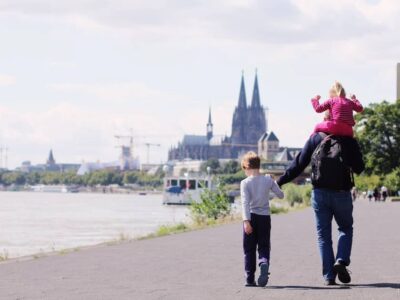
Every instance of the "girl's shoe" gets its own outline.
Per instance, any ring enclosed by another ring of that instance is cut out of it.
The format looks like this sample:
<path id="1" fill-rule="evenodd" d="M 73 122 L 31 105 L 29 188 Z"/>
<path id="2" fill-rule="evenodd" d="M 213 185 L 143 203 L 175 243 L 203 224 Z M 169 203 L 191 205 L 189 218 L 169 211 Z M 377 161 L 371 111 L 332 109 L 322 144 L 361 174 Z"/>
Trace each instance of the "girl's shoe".
<path id="1" fill-rule="evenodd" d="M 263 287 L 264 287 L 267 285 L 269 277 L 269 264 L 267 263 L 261 263 L 260 266 L 260 274 L 258 278 L 258 286 Z"/>

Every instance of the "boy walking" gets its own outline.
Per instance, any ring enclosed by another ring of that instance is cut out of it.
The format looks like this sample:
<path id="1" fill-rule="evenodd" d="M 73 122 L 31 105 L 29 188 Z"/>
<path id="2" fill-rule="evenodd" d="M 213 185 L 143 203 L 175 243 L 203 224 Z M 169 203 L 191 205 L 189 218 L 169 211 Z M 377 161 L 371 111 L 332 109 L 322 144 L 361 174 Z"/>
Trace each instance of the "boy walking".
<path id="1" fill-rule="evenodd" d="M 242 207 L 243 227 L 244 231 L 243 236 L 243 243 L 245 266 L 246 282 L 246 286 L 256 286 L 255 278 L 256 264 L 256 251 L 258 247 L 260 273 L 257 284 L 263 288 L 268 282 L 269 276 L 270 254 L 270 239 L 271 223 L 269 203 L 269 196 L 271 191 L 280 198 L 284 198 L 284 194 L 275 181 L 268 175 L 265 176 L 260 173 L 260 159 L 255 152 L 248 152 L 243 158 L 241 165 L 247 177 L 246 179 L 242 180 L 240 188 L 241 192 Z"/>

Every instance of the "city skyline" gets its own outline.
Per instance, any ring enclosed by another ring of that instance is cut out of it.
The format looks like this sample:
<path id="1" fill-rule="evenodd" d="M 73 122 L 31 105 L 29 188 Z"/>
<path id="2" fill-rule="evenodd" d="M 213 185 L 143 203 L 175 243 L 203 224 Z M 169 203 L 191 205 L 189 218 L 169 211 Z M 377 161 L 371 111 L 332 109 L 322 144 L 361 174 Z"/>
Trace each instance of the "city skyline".
<path id="1" fill-rule="evenodd" d="M 214 128 L 218 129 L 217 134 L 230 134 L 231 118 L 237 98 L 240 73 L 244 68 L 247 87 L 252 85 L 251 74 L 258 68 L 262 104 L 270 109 L 269 125 L 286 145 L 301 146 L 322 116 L 314 113 L 308 100 L 318 92 L 324 99 L 333 80 L 341 80 L 347 90 L 356 94 L 364 105 L 385 99 L 393 102 L 396 95 L 396 65 L 400 60 L 400 38 L 398 34 L 400 5 L 397 1 L 380 1 L 364 0 L 327 2 L 323 1 L 233 1 L 221 0 L 206 4 L 191 1 L 179 2 L 114 1 L 113 5 L 91 1 L 21 1 L 6 1 L 0 4 L 0 35 L 2 42 L 0 53 L 0 144 L 8 147 L 8 164 L 12 169 L 28 158 L 33 164 L 45 161 L 49 150 L 53 148 L 59 162 L 112 161 L 118 157 L 114 135 L 127 133 L 132 127 L 136 136 L 152 135 L 148 139 L 137 137 L 137 152 L 145 162 L 146 150 L 142 144 L 148 142 L 160 143 L 162 147 L 151 151 L 152 163 L 165 160 L 170 146 L 176 144 L 185 133 L 203 134 L 208 110 L 212 105 Z"/>

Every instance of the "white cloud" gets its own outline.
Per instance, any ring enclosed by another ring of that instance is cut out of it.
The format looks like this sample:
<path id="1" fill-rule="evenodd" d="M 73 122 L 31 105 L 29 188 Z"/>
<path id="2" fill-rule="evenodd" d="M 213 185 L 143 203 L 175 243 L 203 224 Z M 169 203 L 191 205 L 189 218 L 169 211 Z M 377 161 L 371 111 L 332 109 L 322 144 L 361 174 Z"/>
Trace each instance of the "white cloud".
<path id="1" fill-rule="evenodd" d="M 16 77 L 11 75 L 1 74 L 0 75 L 0 86 L 7 86 L 14 85 L 16 82 Z"/>
<path id="2" fill-rule="evenodd" d="M 31 153 L 34 160 L 42 157 L 49 147 L 64 145 L 72 154 L 64 158 L 74 162 L 80 159 L 111 159 L 115 153 L 113 135 L 115 131 L 123 131 L 132 127 L 138 135 L 149 134 L 163 136 L 161 143 L 168 147 L 185 133 L 204 134 L 208 103 L 212 104 L 215 133 L 229 133 L 235 99 L 226 99 L 238 93 L 237 82 L 231 83 L 228 72 L 239 72 L 241 67 L 258 66 L 266 76 L 259 84 L 265 85 L 265 103 L 271 106 L 271 128 L 276 131 L 284 145 L 300 145 L 320 118 L 305 107 L 309 104 L 292 104 L 299 100 L 309 98 L 308 93 L 323 92 L 335 78 L 349 82 L 349 89 L 369 100 L 389 95 L 394 63 L 399 60 L 400 46 L 400 17 L 400 3 L 396 0 L 339 0 L 335 1 L 315 0 L 278 0 L 274 1 L 250 0 L 187 1 L 183 0 L 131 0 L 100 1 L 92 0 L 1 0 L 0 5 L 0 17 L 7 16 L 6 21 L 15 20 L 17 37 L 24 41 L 23 29 L 26 19 L 33 28 L 38 23 L 37 33 L 44 28 L 52 28 L 51 32 L 40 34 L 42 44 L 33 51 L 18 48 L 28 61 L 46 60 L 40 54 L 49 51 L 51 71 L 37 69 L 39 84 L 53 83 L 35 90 L 37 99 L 44 93 L 50 106 L 36 114 L 29 112 L 29 108 L 11 109 L 11 105 L 0 108 L 0 126 L 2 133 L 22 154 L 16 161 L 31 157 L 28 149 L 37 147 L 42 153 Z M 115 60 L 116 64 L 104 67 L 108 75 L 97 74 L 90 56 L 94 48 L 109 65 Z M 212 73 L 209 77 L 221 83 L 210 88 L 210 82 L 206 83 L 205 64 L 211 72 L 219 73 L 219 79 Z M 0 85 L 15 85 L 15 76 L 0 75 Z M 65 33 L 65 51 L 51 52 L 53 39 L 63 45 Z M 168 92 L 160 87 L 167 76 L 175 77 Z M 143 74 L 147 66 L 161 72 L 153 77 Z M 301 136 L 292 130 L 300 124 L 306 128 Z M 181 80 L 186 71 L 194 83 L 187 87 L 188 80 Z M 118 65 L 117 55 L 126 58 L 126 66 Z M 18 92 L 18 96 L 4 94 L 11 99 L 27 97 Z M 159 157 L 166 157 L 166 148 L 160 150 Z M 279 109 L 283 105 L 288 106 L 288 112 Z M 134 81 L 140 75 L 144 82 Z M 32 76 L 28 71 L 21 78 Z M 107 42 L 111 45 L 110 49 L 104 49 Z M 203 73 L 197 76 L 191 76 L 196 72 Z M 26 65 L 18 67 L 26 71 Z"/>
<path id="3" fill-rule="evenodd" d="M 129 128 L 133 128 L 137 139 L 137 147 L 136 154 L 141 154 L 143 159 L 144 153 L 143 142 L 155 140 L 163 145 L 157 154 L 159 159 L 166 159 L 166 154 L 170 144 L 177 140 L 180 134 L 173 131 L 169 124 L 161 124 L 154 121 L 154 116 L 143 112 L 137 113 L 133 112 L 115 113 L 104 111 L 85 109 L 76 105 L 65 103 L 60 103 L 40 112 L 23 112 L 0 106 L 0 140 L 10 148 L 9 163 L 14 167 L 18 165 L 24 160 L 31 160 L 35 163 L 43 162 L 50 148 L 54 149 L 59 162 L 67 162 L 94 161 L 99 160 L 104 161 L 117 160 L 119 151 L 114 147 L 119 143 L 114 137 L 115 134 L 127 134 Z M 142 139 L 141 135 L 152 134 L 146 139 Z M 175 133 L 175 135 L 168 135 L 168 132 Z"/>

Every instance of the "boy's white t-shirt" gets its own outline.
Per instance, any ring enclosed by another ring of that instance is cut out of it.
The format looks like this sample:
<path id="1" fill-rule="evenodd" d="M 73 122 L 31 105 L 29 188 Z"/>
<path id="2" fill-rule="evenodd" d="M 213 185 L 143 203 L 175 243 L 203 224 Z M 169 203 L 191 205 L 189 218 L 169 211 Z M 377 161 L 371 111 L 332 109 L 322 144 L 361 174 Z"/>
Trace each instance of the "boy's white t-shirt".
<path id="1" fill-rule="evenodd" d="M 240 187 L 242 206 L 242 214 L 243 220 L 251 220 L 251 213 L 262 215 L 270 215 L 269 198 L 270 191 L 272 191 L 278 198 L 282 199 L 284 196 L 284 194 L 275 181 L 271 177 L 270 175 L 260 175 L 256 176 L 250 176 L 245 179 L 241 181 Z"/>

